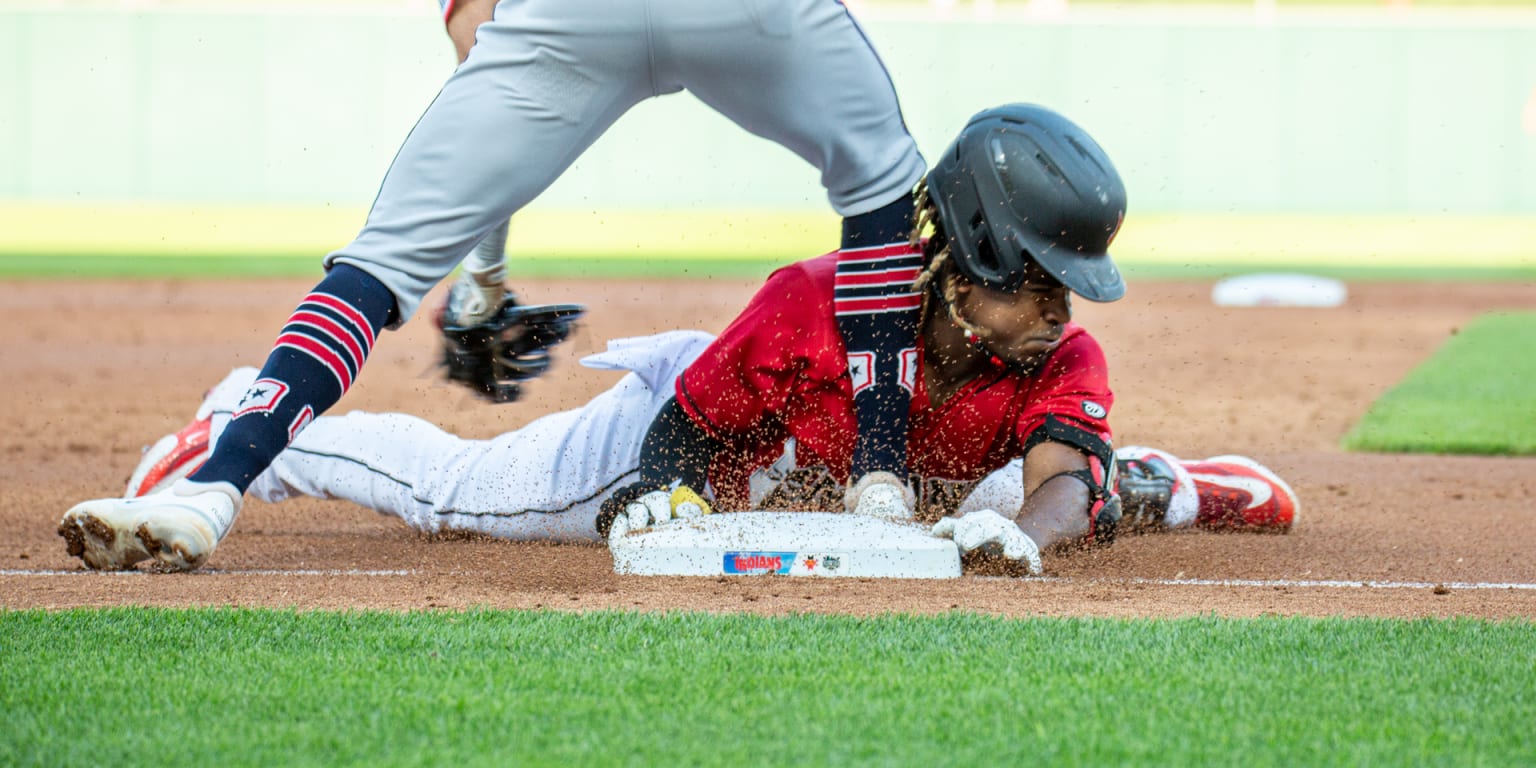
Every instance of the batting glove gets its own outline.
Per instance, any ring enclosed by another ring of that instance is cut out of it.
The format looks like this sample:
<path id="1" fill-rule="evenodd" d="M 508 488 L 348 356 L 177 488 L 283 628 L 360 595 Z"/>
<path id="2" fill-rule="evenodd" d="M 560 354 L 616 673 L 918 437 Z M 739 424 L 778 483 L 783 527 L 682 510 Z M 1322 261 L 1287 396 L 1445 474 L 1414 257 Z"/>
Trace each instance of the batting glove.
<path id="1" fill-rule="evenodd" d="M 688 486 L 679 486 L 675 489 L 658 488 L 642 484 L 635 484 L 616 491 L 603 505 L 597 522 L 599 533 L 611 541 L 634 531 L 673 520 L 696 518 L 713 512 L 708 503 Z"/>
<path id="2" fill-rule="evenodd" d="M 978 549 L 987 554 L 1001 557 L 1024 564 L 1031 575 L 1039 575 L 1043 570 L 1039 549 L 1035 542 L 1012 521 L 990 509 L 971 512 L 959 518 L 947 517 L 940 520 L 932 527 L 931 532 L 934 536 L 952 539 L 963 553 L 969 553 Z"/>

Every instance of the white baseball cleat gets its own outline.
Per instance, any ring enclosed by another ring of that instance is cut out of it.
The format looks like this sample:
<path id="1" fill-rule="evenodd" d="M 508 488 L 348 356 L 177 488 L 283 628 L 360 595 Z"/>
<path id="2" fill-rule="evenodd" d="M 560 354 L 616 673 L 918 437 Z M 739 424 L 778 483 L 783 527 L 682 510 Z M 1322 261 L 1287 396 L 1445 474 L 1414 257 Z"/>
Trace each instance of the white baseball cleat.
<path id="1" fill-rule="evenodd" d="M 63 516 L 57 532 L 65 539 L 68 553 L 81 559 L 87 567 L 99 570 L 125 570 L 142 561 L 154 559 L 165 570 L 189 571 L 200 567 L 212 553 L 220 539 L 230 530 L 242 504 L 242 495 L 227 483 L 198 483 L 183 479 L 178 481 L 169 489 L 138 498 L 102 499 L 84 502 L 73 507 Z"/>

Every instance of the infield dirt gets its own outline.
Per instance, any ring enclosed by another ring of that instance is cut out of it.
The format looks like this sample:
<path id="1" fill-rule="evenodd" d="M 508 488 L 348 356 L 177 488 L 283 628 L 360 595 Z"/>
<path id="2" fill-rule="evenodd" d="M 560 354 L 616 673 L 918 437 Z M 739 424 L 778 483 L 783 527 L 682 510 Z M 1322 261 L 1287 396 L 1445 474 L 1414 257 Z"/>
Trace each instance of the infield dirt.
<path id="1" fill-rule="evenodd" d="M 394 519 L 338 501 L 248 502 L 236 529 L 202 571 L 190 574 L 85 573 L 54 532 L 61 513 L 79 500 L 119 494 L 144 445 L 186 423 L 204 392 L 234 365 L 261 365 L 272 337 L 312 280 L 172 281 L 0 281 L 0 424 L 0 608 L 138 605 L 412 609 L 473 607 L 848 613 L 930 613 L 957 609 L 1009 615 L 1177 616 L 1197 614 L 1536 617 L 1536 459 L 1350 454 L 1338 449 L 1339 438 L 1376 398 L 1473 317 L 1486 310 L 1536 307 L 1536 284 L 1416 283 L 1350 285 L 1349 302 L 1337 309 L 1217 308 L 1205 282 L 1135 282 L 1127 299 L 1112 305 L 1077 304 L 1077 319 L 1100 339 L 1110 358 L 1117 443 L 1153 445 L 1188 458 L 1240 452 L 1270 465 L 1296 489 L 1304 505 L 1298 525 L 1288 536 L 1195 532 L 1125 537 L 1108 549 L 1048 559 L 1046 581 L 967 576 L 953 581 L 816 580 L 782 577 L 656 578 L 616 576 L 605 547 L 537 545 L 416 534 Z M 554 409 L 574 407 L 616 380 L 614 374 L 579 368 L 576 357 L 603 349 L 607 339 L 683 327 L 719 331 L 754 291 L 752 280 L 672 281 L 520 281 L 527 301 L 581 301 L 591 309 L 583 329 L 562 350 L 557 368 L 516 405 L 488 406 L 438 380 L 434 331 L 423 316 L 381 340 L 364 374 L 336 410 L 406 411 L 467 437 L 490 437 Z M 1252 579 L 1252 584 L 1188 583 Z"/>

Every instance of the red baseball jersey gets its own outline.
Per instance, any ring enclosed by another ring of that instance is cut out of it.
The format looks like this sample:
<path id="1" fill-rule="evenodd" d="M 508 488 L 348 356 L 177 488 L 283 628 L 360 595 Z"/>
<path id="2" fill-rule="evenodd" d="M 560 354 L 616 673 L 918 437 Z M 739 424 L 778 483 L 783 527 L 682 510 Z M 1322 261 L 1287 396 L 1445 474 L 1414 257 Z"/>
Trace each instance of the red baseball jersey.
<path id="1" fill-rule="evenodd" d="M 773 273 L 745 309 L 677 380 L 676 398 L 686 413 L 712 436 L 725 442 L 729 449 L 711 467 L 710 480 L 721 498 L 741 500 L 752 470 L 765 466 L 781 455 L 785 438 L 795 437 L 798 466 L 824 465 L 846 481 L 857 427 L 848 357 L 833 313 L 835 253 L 786 266 Z M 909 470 L 924 477 L 975 481 L 1023 454 L 1029 436 L 1051 415 L 1109 439 L 1108 414 L 1113 402 L 1104 354 L 1096 340 L 1078 325 L 1069 323 L 1060 343 L 1035 373 L 1027 376 L 1001 365 L 969 382 L 939 407 L 932 407 L 923 382 L 920 340 L 913 375 L 901 377 L 912 387 L 908 444 Z"/>

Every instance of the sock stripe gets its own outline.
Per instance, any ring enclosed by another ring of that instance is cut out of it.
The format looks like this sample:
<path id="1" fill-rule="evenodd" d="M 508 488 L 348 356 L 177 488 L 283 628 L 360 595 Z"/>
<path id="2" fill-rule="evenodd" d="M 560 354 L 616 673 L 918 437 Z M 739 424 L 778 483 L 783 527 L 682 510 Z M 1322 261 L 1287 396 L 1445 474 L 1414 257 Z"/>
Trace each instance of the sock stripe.
<path id="1" fill-rule="evenodd" d="M 296 312 L 309 312 L 328 319 L 338 328 L 348 336 L 363 350 L 363 359 L 371 349 L 371 343 L 369 339 L 369 326 L 358 326 L 353 318 L 332 307 L 313 302 L 309 302 L 299 306 Z"/>
<path id="2" fill-rule="evenodd" d="M 920 270 L 922 266 L 922 257 L 918 255 L 883 255 L 869 258 L 857 257 L 850 257 L 845 254 L 840 254 L 836 267 L 837 275 L 844 275 L 863 272 L 875 272 L 893 269 L 907 269 Z"/>
<path id="3" fill-rule="evenodd" d="M 301 304 L 314 302 L 328 308 L 338 313 L 360 332 L 360 339 L 366 341 L 364 345 L 369 351 L 376 342 L 375 334 L 372 326 L 364 315 L 353 305 L 330 294 L 318 292 L 312 292 L 305 298 Z"/>
<path id="4" fill-rule="evenodd" d="M 903 295 L 839 300 L 835 303 L 835 315 L 841 317 L 850 315 L 913 311 L 920 307 L 920 297 L 915 292 Z"/>
<path id="5" fill-rule="evenodd" d="M 864 301 L 873 298 L 889 298 L 889 300 L 906 300 L 906 298 L 917 298 L 917 293 L 912 293 L 911 286 L 877 286 L 875 287 L 862 287 L 862 289 L 851 289 L 839 290 L 835 303 L 837 309 L 843 309 L 843 304 L 847 304 L 851 301 Z"/>
<path id="6" fill-rule="evenodd" d="M 918 296 L 916 292 L 911 291 L 910 286 L 880 286 L 862 287 L 841 289 L 836 292 L 835 299 L 835 304 L 840 306 L 846 302 L 877 298 L 899 299 Z"/>
<path id="7" fill-rule="evenodd" d="M 914 311 L 920 307 L 920 295 L 911 289 L 922 268 L 922 254 L 905 241 L 885 244 L 839 250 L 834 281 L 834 312 L 838 317 L 896 312 Z"/>
<path id="8" fill-rule="evenodd" d="M 353 377 L 338 354 L 308 336 L 292 333 L 283 333 L 274 344 L 274 348 L 288 348 L 305 354 L 316 360 L 334 376 L 340 388 L 340 394 L 344 394 L 350 386 Z"/>
<path id="9" fill-rule="evenodd" d="M 838 259 L 840 265 L 846 261 L 878 260 L 891 256 L 910 255 L 914 258 L 921 258 L 921 252 L 914 250 L 908 241 L 899 241 L 891 243 L 869 246 L 846 248 L 840 248 Z"/>
<path id="10" fill-rule="evenodd" d="M 343 362 L 348 366 L 350 374 L 355 377 L 366 358 L 367 351 L 361 347 L 355 337 L 333 319 L 315 312 L 300 310 L 293 315 L 284 329 L 284 333 L 301 333 L 329 346 L 339 353 L 344 353 Z"/>
<path id="11" fill-rule="evenodd" d="M 899 268 L 880 271 L 871 271 L 848 274 L 836 273 L 834 285 L 838 291 L 850 287 L 892 286 L 909 290 L 920 272 L 918 268 Z"/>

